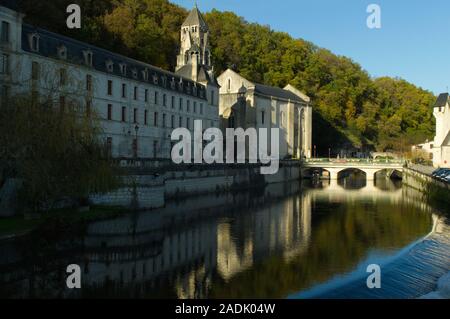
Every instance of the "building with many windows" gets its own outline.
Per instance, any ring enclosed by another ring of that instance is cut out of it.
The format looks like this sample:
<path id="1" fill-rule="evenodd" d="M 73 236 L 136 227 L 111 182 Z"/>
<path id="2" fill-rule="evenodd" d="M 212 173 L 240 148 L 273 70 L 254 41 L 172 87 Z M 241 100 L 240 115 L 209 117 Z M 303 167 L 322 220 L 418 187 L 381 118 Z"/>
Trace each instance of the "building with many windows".
<path id="1" fill-rule="evenodd" d="M 23 14 L 0 5 L 0 66 L 1 102 L 3 105 L 10 96 L 24 93 L 38 99 L 51 99 L 56 107 L 64 108 L 74 102 L 83 106 L 87 115 L 97 117 L 103 130 L 102 137 L 114 158 L 170 158 L 171 142 L 170 136 L 173 128 L 182 127 L 193 129 L 193 120 L 203 120 L 203 129 L 219 126 L 218 107 L 219 103 L 218 84 L 213 75 L 208 41 L 209 31 L 198 9 L 194 8 L 181 28 L 182 48 L 182 58 L 178 58 L 177 72 L 173 73 L 133 59 L 33 26 L 23 23 Z"/>

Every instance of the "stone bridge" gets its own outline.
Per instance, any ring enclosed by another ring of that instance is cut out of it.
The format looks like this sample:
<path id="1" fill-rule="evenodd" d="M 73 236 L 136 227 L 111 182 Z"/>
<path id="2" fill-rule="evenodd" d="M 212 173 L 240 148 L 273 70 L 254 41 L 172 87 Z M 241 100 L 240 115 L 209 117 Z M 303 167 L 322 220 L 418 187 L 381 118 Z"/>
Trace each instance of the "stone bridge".
<path id="1" fill-rule="evenodd" d="M 314 168 L 328 171 L 331 180 L 337 180 L 340 172 L 350 169 L 356 169 L 365 173 L 367 180 L 375 180 L 375 174 L 381 171 L 386 170 L 392 172 L 396 170 L 402 172 L 404 162 L 401 160 L 383 160 L 361 159 L 323 159 L 317 158 L 315 159 L 308 159 L 303 161 L 302 165 L 302 169 L 310 169 Z"/>

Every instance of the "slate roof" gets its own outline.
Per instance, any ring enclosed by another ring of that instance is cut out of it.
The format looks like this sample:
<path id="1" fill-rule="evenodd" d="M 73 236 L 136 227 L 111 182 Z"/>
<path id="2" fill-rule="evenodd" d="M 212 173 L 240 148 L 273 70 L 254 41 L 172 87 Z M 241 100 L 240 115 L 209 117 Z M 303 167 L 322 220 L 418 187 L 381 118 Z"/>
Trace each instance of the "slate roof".
<path id="1" fill-rule="evenodd" d="M 255 92 L 263 95 L 276 97 L 301 103 L 305 103 L 307 101 L 305 101 L 298 96 L 292 92 L 277 87 L 273 87 L 256 83 L 255 84 Z"/>
<path id="2" fill-rule="evenodd" d="M 215 86 L 219 87 L 219 85 L 216 79 L 212 79 L 209 75 L 205 68 L 199 64 L 198 69 L 197 78 L 198 82 L 205 82 L 211 85 L 215 85 Z M 192 78 L 192 65 L 188 64 L 180 68 L 176 73 L 177 74 L 185 78 L 193 79 Z"/>
<path id="3" fill-rule="evenodd" d="M 198 25 L 202 28 L 204 29 L 208 27 L 202 15 L 198 9 L 196 5 L 191 11 L 185 21 L 182 25 L 182 27 Z"/>
<path id="4" fill-rule="evenodd" d="M 440 94 L 435 103 L 434 107 L 442 107 L 446 105 L 449 100 L 449 93 L 444 93 Z"/>
<path id="5" fill-rule="evenodd" d="M 22 30 L 22 50 L 50 58 L 58 59 L 57 48 L 64 44 L 67 50 L 67 61 L 79 65 L 85 65 L 83 51 L 90 50 L 93 54 L 93 63 L 92 68 L 101 72 L 127 78 L 181 93 L 206 100 L 206 90 L 204 86 L 191 80 L 189 77 L 163 70 L 154 66 L 97 47 L 77 40 L 26 24 L 24 24 Z M 31 50 L 28 36 L 35 33 L 39 34 L 39 53 Z M 119 64 L 123 63 L 127 66 L 125 76 L 121 73 Z M 107 61 L 111 60 L 114 64 L 112 73 L 107 68 Z M 143 70 L 148 70 L 148 78 L 146 81 L 143 74 Z M 132 76 L 135 69 L 137 72 L 137 77 Z M 192 89 L 195 85 L 197 88 L 197 93 Z M 175 83 L 174 87 L 171 84 L 173 79 Z M 179 85 L 181 78 L 183 85 Z"/>

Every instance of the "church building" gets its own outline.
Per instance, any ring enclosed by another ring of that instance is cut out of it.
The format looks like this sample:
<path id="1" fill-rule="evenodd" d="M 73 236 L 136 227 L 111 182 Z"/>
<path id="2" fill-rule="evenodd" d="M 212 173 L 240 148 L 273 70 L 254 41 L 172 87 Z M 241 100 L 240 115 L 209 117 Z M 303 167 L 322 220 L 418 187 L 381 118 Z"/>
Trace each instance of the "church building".
<path id="1" fill-rule="evenodd" d="M 281 88 L 273 87 L 252 82 L 232 70 L 228 69 L 217 78 L 220 85 L 220 100 L 219 111 L 222 130 L 229 128 L 241 128 L 245 129 L 252 128 L 268 128 L 268 140 L 271 141 L 270 129 L 279 128 L 279 149 L 280 159 L 299 158 L 311 158 L 312 130 L 312 110 L 310 98 L 291 85 Z"/>

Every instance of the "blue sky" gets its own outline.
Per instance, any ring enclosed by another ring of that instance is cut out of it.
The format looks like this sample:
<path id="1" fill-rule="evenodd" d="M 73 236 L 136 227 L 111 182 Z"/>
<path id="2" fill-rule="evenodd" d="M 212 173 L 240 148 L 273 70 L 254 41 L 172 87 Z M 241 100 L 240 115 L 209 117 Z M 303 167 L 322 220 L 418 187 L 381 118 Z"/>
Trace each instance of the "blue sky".
<path id="1" fill-rule="evenodd" d="M 223 11 L 232 11 L 243 17 L 248 21 L 269 25 L 275 30 L 286 32 L 296 38 L 302 38 L 332 51 L 337 54 L 348 56 L 357 62 L 373 76 L 377 77 L 386 75 L 405 79 L 436 94 L 447 91 L 450 86 L 450 1 L 445 0 L 299 0 L 197 0 L 200 11 L 209 11 L 214 8 Z M 365 21 L 369 15 L 366 11 L 367 6 L 373 3 L 381 6 L 382 29 L 368 29 Z M 186 8 L 192 8 L 195 0 L 170 0 Z"/>

